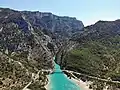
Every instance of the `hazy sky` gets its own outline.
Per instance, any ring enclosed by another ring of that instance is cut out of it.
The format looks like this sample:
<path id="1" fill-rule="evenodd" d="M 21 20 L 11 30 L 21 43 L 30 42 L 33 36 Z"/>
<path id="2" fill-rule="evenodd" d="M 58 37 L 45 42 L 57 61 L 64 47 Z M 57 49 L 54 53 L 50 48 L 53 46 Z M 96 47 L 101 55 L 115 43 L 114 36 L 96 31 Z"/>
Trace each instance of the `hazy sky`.
<path id="1" fill-rule="evenodd" d="M 84 24 L 85 25 L 89 25 L 94 23 L 99 20 L 111 20 L 120 19 L 120 0 L 0 0 L 0 7 L 8 7 L 13 9 L 22 10 L 30 10 L 34 11 L 35 10 L 45 12 L 52 12 L 54 14 L 62 16 L 68 16 L 75 17 L 79 20 L 82 20 Z"/>

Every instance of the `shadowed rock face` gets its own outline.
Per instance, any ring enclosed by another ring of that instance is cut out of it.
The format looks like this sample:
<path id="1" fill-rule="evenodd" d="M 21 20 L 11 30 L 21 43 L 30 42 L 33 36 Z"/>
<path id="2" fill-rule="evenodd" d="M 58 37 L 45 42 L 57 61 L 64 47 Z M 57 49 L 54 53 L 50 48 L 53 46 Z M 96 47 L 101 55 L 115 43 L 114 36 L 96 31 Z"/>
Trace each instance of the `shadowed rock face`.
<path id="1" fill-rule="evenodd" d="M 77 31 L 81 31 L 82 28 L 83 30 L 83 25 L 81 21 L 76 20 L 75 18 L 65 17 L 61 17 L 54 15 L 50 13 L 33 12 L 27 11 L 16 11 L 6 8 L 0 8 L 0 63 L 0 89 L 5 90 L 20 90 L 31 81 L 33 77 L 39 70 L 44 69 L 53 69 L 54 67 L 53 61 L 53 57 L 58 50 L 59 46 L 59 45 L 56 44 L 61 41 L 65 38 L 66 38 L 70 37 L 73 33 Z M 32 89 L 33 90 L 44 90 L 44 86 L 46 85 L 47 81 L 45 74 L 40 72 L 38 79 L 31 84 L 28 88 Z"/>

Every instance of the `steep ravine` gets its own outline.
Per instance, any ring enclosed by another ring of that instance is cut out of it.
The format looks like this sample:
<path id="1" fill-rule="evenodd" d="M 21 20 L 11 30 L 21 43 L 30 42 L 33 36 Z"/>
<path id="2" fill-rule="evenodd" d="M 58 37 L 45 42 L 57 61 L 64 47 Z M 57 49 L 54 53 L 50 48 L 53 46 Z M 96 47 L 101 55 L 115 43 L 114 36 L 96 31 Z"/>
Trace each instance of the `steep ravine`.
<path id="1" fill-rule="evenodd" d="M 54 63 L 53 56 L 57 56 L 55 62 L 60 65 L 61 69 L 65 69 L 74 71 L 85 74 L 90 76 L 95 77 L 101 78 L 114 81 L 120 81 L 120 43 L 120 20 L 112 21 L 99 21 L 93 25 L 88 26 L 84 28 L 83 23 L 75 18 L 71 17 L 62 16 L 58 16 L 51 13 L 41 12 L 37 11 L 33 12 L 29 11 L 18 11 L 7 8 L 0 8 L 0 65 L 0 89 L 5 90 L 20 90 L 24 88 L 28 85 L 30 86 L 26 87 L 32 90 L 45 90 L 44 86 L 46 85 L 48 81 L 46 75 L 47 73 L 38 72 L 42 70 L 42 69 L 49 70 L 53 71 L 55 66 Z M 75 75 L 79 78 L 84 81 L 90 81 L 94 82 L 89 86 L 94 90 L 104 90 L 107 86 L 108 90 L 120 90 L 120 84 L 115 84 L 108 82 L 103 82 L 93 79 L 91 79 L 83 75 L 83 76 Z M 38 78 L 35 79 L 36 74 Z"/>

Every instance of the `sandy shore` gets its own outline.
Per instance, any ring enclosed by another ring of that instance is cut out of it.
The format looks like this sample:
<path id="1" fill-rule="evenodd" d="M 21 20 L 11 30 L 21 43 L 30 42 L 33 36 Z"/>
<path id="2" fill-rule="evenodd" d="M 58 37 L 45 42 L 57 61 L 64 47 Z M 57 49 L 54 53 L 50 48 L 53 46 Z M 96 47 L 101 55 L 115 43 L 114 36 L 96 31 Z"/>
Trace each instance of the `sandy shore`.
<path id="1" fill-rule="evenodd" d="M 84 82 L 81 80 L 79 81 L 73 78 L 70 79 L 75 83 L 83 90 L 92 90 L 94 89 L 89 89 L 89 82 Z"/>

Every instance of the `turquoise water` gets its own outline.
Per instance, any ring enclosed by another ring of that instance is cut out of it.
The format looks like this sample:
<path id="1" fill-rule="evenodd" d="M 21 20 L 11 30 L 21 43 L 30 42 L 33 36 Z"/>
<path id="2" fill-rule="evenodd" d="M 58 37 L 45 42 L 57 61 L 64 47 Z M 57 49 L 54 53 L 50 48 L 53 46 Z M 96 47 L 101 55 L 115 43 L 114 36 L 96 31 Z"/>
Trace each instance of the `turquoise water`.
<path id="1" fill-rule="evenodd" d="M 69 79 L 68 78 L 64 73 L 59 73 L 62 72 L 59 65 L 57 64 L 55 64 L 55 73 L 49 75 L 50 79 L 50 87 L 49 85 L 50 90 L 80 90 L 79 86 L 78 86 L 73 82 Z"/>

